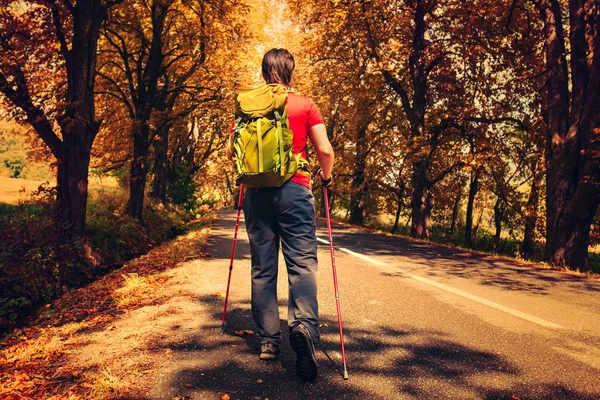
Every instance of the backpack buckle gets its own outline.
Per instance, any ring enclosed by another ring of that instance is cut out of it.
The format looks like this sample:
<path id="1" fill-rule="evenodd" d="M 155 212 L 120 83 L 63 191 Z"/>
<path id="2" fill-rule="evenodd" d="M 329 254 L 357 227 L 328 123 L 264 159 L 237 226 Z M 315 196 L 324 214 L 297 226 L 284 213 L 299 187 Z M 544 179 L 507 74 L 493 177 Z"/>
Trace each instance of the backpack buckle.
<path id="1" fill-rule="evenodd" d="M 281 117 L 277 110 L 275 110 L 274 113 L 275 118 L 277 121 L 281 120 Z"/>

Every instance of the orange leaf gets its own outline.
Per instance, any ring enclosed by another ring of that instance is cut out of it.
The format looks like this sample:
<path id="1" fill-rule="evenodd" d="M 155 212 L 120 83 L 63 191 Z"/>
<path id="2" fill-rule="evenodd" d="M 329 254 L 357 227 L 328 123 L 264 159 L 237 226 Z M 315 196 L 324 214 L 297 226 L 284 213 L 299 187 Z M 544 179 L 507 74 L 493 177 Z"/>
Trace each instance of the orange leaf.
<path id="1" fill-rule="evenodd" d="M 192 384 L 186 383 L 185 382 L 184 386 L 190 388 L 192 387 Z"/>
<path id="2" fill-rule="evenodd" d="M 241 330 L 239 331 L 235 331 L 235 334 L 239 336 L 252 335 L 255 333 L 251 330 Z"/>
<path id="3" fill-rule="evenodd" d="M 212 297 L 219 297 L 223 298 L 225 297 L 225 293 L 223 292 L 219 292 L 211 294 Z"/>
<path id="4" fill-rule="evenodd" d="M 223 394 L 221 397 L 222 400 L 230 400 L 230 396 L 227 394 Z"/>
<path id="5" fill-rule="evenodd" d="M 259 384 L 263 383 L 264 382 L 260 379 L 257 379 L 256 383 Z"/>

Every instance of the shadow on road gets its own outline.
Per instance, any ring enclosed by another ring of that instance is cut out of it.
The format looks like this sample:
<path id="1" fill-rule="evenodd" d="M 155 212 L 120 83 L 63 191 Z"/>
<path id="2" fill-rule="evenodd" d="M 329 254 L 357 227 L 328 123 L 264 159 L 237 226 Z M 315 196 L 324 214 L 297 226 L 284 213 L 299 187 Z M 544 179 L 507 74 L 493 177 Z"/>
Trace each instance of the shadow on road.
<path id="1" fill-rule="evenodd" d="M 200 337 L 171 349 L 178 353 L 177 358 L 203 360 L 194 366 L 181 368 L 173 375 L 167 385 L 170 391 L 186 398 L 212 398 L 208 394 L 227 394 L 232 399 L 327 399 L 412 398 L 424 399 L 435 398 L 512 399 L 546 398 L 559 399 L 590 399 L 594 398 L 560 385 L 520 383 L 520 370 L 497 354 L 482 351 L 451 341 L 440 332 L 424 331 L 409 326 L 400 330 L 377 325 L 370 329 L 355 329 L 344 327 L 350 381 L 343 381 L 341 374 L 341 359 L 337 321 L 323 321 L 326 326 L 322 327 L 322 340 L 317 349 L 320 372 L 316 383 L 304 383 L 297 378 L 294 371 L 295 356 L 288 343 L 287 322 L 281 321 L 283 339 L 280 358 L 274 362 L 263 362 L 258 359 L 259 343 L 255 335 L 239 336 L 234 332 L 254 329 L 248 301 L 236 303 L 228 315 L 228 325 L 224 335 L 219 337 L 219 329 L 214 327 L 208 332 L 198 332 Z M 222 299 L 207 296 L 197 300 L 210 309 L 214 320 L 219 322 L 221 315 Z"/>
<path id="2" fill-rule="evenodd" d="M 532 399 L 589 399 L 598 398 L 553 382 L 549 383 L 523 371 L 498 353 L 483 351 L 456 341 L 439 331 L 419 329 L 415 326 L 396 324 L 392 327 L 374 324 L 368 328 L 344 327 L 350 381 L 342 380 L 339 334 L 336 320 L 322 319 L 321 342 L 317 348 L 319 364 L 319 377 L 315 383 L 304 383 L 295 376 L 295 356 L 288 342 L 287 321 L 281 320 L 282 339 L 281 356 L 272 363 L 258 360 L 259 344 L 256 335 L 239 336 L 236 331 L 255 330 L 248 299 L 239 299 L 230 304 L 225 335 L 220 334 L 223 299 L 207 295 L 196 299 L 211 319 L 201 330 L 188 334 L 189 341 L 167 347 L 174 353 L 172 366 L 151 398 L 210 399 L 227 395 L 232 399 L 405 399 Z M 419 268 L 419 263 L 428 263 L 429 275 L 451 274 L 479 281 L 483 284 L 513 290 L 517 289 L 543 295 L 555 281 L 553 273 L 523 267 L 492 258 L 381 235 L 375 236 L 361 230 L 338 228 L 336 245 L 378 256 L 404 256 L 412 264 L 406 268 Z M 235 213 L 220 214 L 221 223 L 210 233 L 210 259 L 228 264 L 231 250 L 232 230 L 235 226 Z M 250 254 L 242 219 L 235 261 L 247 260 Z M 560 276 L 560 280 L 570 280 L 579 284 L 576 290 L 586 290 L 579 277 Z M 287 303 L 280 300 L 280 307 L 286 309 Z M 530 278 L 526 283 L 521 280 L 524 275 Z M 519 274 L 519 279 L 510 278 Z"/>
<path id="3" fill-rule="evenodd" d="M 584 276 L 572 275 L 525 265 L 495 256 L 473 253 L 467 250 L 454 249 L 382 234 L 374 234 L 363 229 L 338 225 L 334 225 L 334 241 L 336 246 L 345 247 L 367 255 L 389 259 L 391 265 L 398 262 L 398 257 L 404 260 L 401 266 L 403 271 L 396 274 L 401 275 L 407 272 L 416 271 L 423 275 L 434 278 L 450 275 L 471 280 L 485 286 L 489 286 L 512 291 L 516 290 L 539 295 L 546 295 L 551 287 L 562 282 L 569 282 L 569 290 L 576 293 L 596 293 L 600 291 L 600 282 L 593 282 Z M 319 220 L 318 225 L 321 234 L 326 231 L 325 223 Z"/>

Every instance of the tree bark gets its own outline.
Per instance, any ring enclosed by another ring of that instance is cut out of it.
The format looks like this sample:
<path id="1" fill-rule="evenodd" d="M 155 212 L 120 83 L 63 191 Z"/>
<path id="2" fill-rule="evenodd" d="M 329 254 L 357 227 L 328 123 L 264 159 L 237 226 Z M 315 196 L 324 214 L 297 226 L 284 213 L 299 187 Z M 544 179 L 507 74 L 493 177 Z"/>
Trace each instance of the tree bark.
<path id="1" fill-rule="evenodd" d="M 494 209 L 494 215 L 495 233 L 493 243 L 494 248 L 498 250 L 500 241 L 502 229 L 502 223 L 504 216 L 504 210 L 503 201 L 499 195 L 495 204 Z"/>
<path id="2" fill-rule="evenodd" d="M 480 172 L 476 171 L 472 173 L 469 191 L 468 201 L 466 213 L 465 234 L 465 247 L 472 247 L 473 225 L 473 212 L 475 197 L 478 192 L 480 187 L 479 180 L 479 173 Z"/>
<path id="3" fill-rule="evenodd" d="M 427 203 L 428 195 L 427 191 L 429 184 L 427 177 L 427 168 L 425 163 L 421 162 L 416 162 L 413 167 L 413 187 L 412 202 L 411 221 L 411 237 L 421 239 L 429 239 L 430 229 L 428 222 L 430 219 L 430 210 Z"/>
<path id="4" fill-rule="evenodd" d="M 146 182 L 148 170 L 149 138 L 149 128 L 146 122 L 137 120 L 133 122 L 132 130 L 133 132 L 133 159 L 130 171 L 130 194 L 127 206 L 127 214 L 139 220 L 143 219 L 143 211 Z"/>
<path id="5" fill-rule="evenodd" d="M 350 222 L 357 224 L 362 225 L 364 221 L 365 199 L 368 195 L 366 192 L 365 181 L 365 177 L 366 159 L 368 151 L 368 146 L 366 142 L 366 127 L 362 127 L 358 130 L 356 142 L 356 157 L 354 165 L 353 178 L 351 184 L 352 192 L 352 197 L 350 203 Z"/>
<path id="6" fill-rule="evenodd" d="M 19 64 L 3 65 L 0 74 L 0 89 L 13 104 L 25 112 L 28 121 L 40 137 L 48 146 L 58 161 L 57 188 L 57 204 L 55 218 L 60 233 L 68 241 L 84 235 L 86 222 L 86 208 L 88 192 L 88 176 L 91 148 L 100 126 L 95 117 L 94 89 L 96 70 L 96 51 L 101 25 L 106 16 L 106 8 L 116 4 L 118 0 L 104 6 L 100 1 L 92 0 L 84 2 L 77 2 L 66 9 L 71 18 L 65 18 L 55 1 L 49 1 L 54 29 L 59 45 L 59 50 L 65 62 L 67 82 L 65 97 L 56 101 L 64 104 L 64 111 L 56 118 L 60 127 L 62 139 L 55 133 L 54 128 L 41 107 L 37 106 L 30 95 L 26 76 Z M 3 51 L 16 51 L 6 43 L 2 43 Z M 69 21 L 72 25 L 65 30 L 64 21 Z M 12 82 L 8 82 L 5 71 L 9 71 Z M 67 40 L 67 31 L 71 34 L 71 41 Z"/>
<path id="7" fill-rule="evenodd" d="M 522 252 L 524 257 L 531 258 L 535 255 L 535 232 L 537 221 L 537 212 L 539 204 L 539 182 L 541 175 L 537 173 L 537 161 L 534 161 L 532 168 L 533 173 L 532 186 L 526 206 L 525 215 L 525 221 L 524 236 L 522 244 Z"/>
<path id="8" fill-rule="evenodd" d="M 321 197 L 319 214 L 321 218 L 326 218 L 326 208 L 324 194 L 323 190 L 321 188 L 320 193 L 320 197 Z M 331 208 L 332 206 L 332 194 L 330 190 L 329 193 L 329 202 Z"/>
<path id="9" fill-rule="evenodd" d="M 565 43 L 566 35 L 563 27 L 561 3 L 556 0 L 541 0 L 538 5 L 544 24 L 547 78 L 546 105 L 548 112 L 546 142 L 546 178 L 547 194 L 546 198 L 547 220 L 545 258 L 551 264 L 563 267 L 567 266 L 584 271 L 588 270 L 587 260 L 590 227 L 600 203 L 600 144 L 598 139 L 600 122 L 600 36 L 594 26 L 598 21 L 592 14 L 597 12 L 597 8 L 578 0 L 569 0 L 569 28 L 571 55 L 568 60 Z"/>
<path id="10" fill-rule="evenodd" d="M 153 188 L 151 194 L 151 196 L 162 204 L 166 204 L 167 179 L 168 175 L 167 162 L 168 164 L 168 145 L 170 126 L 167 124 L 161 127 L 157 130 L 156 137 L 153 143 L 154 147 L 154 169 Z"/>
<path id="11" fill-rule="evenodd" d="M 459 189 L 455 200 L 453 208 L 451 224 L 449 232 L 449 238 L 451 239 L 454 235 L 456 231 L 458 216 L 460 209 L 460 205 L 463 193 L 463 181 L 461 180 L 459 187 Z"/>
<path id="12" fill-rule="evenodd" d="M 68 124 L 62 129 L 63 135 L 63 155 L 59 161 L 57 175 L 57 195 L 56 218 L 59 229 L 67 240 L 78 238 L 84 235 L 86 223 L 86 209 L 88 194 L 88 182 L 91 145 L 98 131 L 98 125 L 94 124 L 87 126 L 80 124 Z M 66 120 L 62 119 L 63 125 Z"/>

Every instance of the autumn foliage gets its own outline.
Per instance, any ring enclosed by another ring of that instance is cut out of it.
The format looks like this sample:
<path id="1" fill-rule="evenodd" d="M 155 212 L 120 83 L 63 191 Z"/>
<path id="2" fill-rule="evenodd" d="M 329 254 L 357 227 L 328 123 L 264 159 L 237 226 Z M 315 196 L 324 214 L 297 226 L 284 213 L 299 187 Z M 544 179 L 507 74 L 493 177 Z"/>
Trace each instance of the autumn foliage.
<path id="1" fill-rule="evenodd" d="M 390 215 L 388 229 L 422 239 L 431 239 L 548 261 L 556 266 L 590 270 L 588 251 L 598 240 L 598 207 L 600 203 L 600 45 L 598 1 L 590 0 L 503 0 L 499 1 L 417 0 L 248 1 L 234 0 L 94 0 L 86 1 L 56 0 L 0 1 L 0 99 L 3 117 L 26 125 L 50 152 L 45 161 L 56 169 L 55 206 L 48 229 L 55 230 L 61 247 L 76 249 L 96 233 L 87 220 L 89 173 L 118 175 L 128 189 L 126 215 L 144 222 L 149 196 L 162 205 L 177 204 L 194 214 L 203 201 L 229 206 L 235 196 L 231 166 L 223 156 L 235 91 L 259 83 L 258 68 L 262 54 L 271 47 L 286 46 L 296 55 L 295 89 L 314 98 L 325 118 L 328 133 L 337 154 L 332 202 L 335 213 L 357 224 L 379 224 Z"/>

